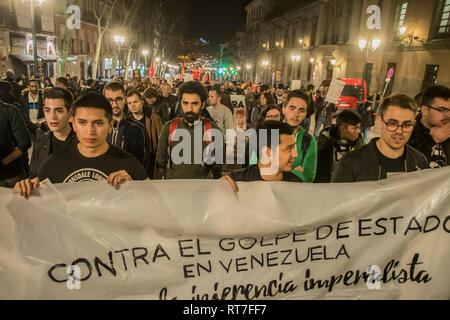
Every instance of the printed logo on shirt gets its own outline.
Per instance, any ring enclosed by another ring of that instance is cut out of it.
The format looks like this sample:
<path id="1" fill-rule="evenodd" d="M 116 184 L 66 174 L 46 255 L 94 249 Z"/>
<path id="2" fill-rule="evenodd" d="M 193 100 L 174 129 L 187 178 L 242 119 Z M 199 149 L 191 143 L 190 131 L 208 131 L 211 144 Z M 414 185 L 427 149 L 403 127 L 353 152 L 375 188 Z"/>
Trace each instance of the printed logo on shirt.
<path id="1" fill-rule="evenodd" d="M 444 150 L 442 144 L 435 144 L 432 149 L 431 154 L 430 168 L 438 168 L 445 167 L 446 165 L 446 158 Z"/>
<path id="2" fill-rule="evenodd" d="M 84 168 L 79 170 L 78 170 L 68 175 L 63 182 L 64 183 L 80 182 L 95 181 L 103 181 L 107 179 L 108 177 L 106 174 L 99 170 L 90 168 Z"/>

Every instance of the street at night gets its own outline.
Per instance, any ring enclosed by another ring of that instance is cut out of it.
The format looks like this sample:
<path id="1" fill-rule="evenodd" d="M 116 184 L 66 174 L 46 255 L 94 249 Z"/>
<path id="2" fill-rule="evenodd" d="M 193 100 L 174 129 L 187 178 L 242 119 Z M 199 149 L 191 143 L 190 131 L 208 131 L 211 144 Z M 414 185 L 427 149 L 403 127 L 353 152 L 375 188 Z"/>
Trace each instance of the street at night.
<path id="1" fill-rule="evenodd" d="M 0 0 L 0 300 L 186 300 L 163 311 L 169 319 L 218 318 L 273 319 L 283 312 L 283 304 L 271 304 L 269 300 L 449 300 L 450 122 L 450 0 Z M 203 304 L 197 300 L 243 300 L 238 304 Z M 257 305 L 244 300 L 260 300 Z"/>

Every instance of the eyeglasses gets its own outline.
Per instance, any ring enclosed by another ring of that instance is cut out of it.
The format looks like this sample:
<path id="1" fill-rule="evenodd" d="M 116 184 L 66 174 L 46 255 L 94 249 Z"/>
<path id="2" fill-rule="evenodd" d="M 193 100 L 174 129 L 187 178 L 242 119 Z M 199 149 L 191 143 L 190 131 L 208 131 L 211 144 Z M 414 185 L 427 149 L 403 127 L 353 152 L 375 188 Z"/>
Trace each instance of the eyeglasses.
<path id="1" fill-rule="evenodd" d="M 381 119 L 386 126 L 387 130 L 391 132 L 393 132 L 397 131 L 398 128 L 401 127 L 402 131 L 407 133 L 412 131 L 414 127 L 414 123 L 412 122 L 406 122 L 402 124 L 397 124 L 399 123 L 395 121 L 391 121 L 385 122 L 384 119 Z"/>
<path id="2" fill-rule="evenodd" d="M 429 105 L 424 105 L 427 107 L 435 110 L 441 113 L 446 114 L 450 112 L 450 109 L 448 109 L 444 107 L 442 107 L 436 108 Z"/>
<path id="3" fill-rule="evenodd" d="M 117 104 L 121 103 L 124 99 L 124 97 L 118 97 L 115 99 L 108 98 L 107 100 L 108 100 L 110 104 L 113 104 L 114 101 L 116 105 Z"/>
<path id="4" fill-rule="evenodd" d="M 265 117 L 267 120 L 274 119 L 280 119 L 280 115 L 279 114 L 277 115 L 268 115 Z"/>

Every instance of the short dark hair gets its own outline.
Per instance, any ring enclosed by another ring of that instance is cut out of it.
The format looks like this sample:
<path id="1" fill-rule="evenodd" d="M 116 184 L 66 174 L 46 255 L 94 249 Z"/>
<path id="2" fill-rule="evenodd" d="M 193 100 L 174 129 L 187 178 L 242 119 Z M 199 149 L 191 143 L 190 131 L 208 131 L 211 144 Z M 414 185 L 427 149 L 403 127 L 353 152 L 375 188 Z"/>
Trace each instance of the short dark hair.
<path id="1" fill-rule="evenodd" d="M 267 102 L 267 105 L 271 105 L 276 104 L 275 100 L 272 94 L 267 92 L 265 93 L 261 93 L 265 98 Z"/>
<path id="2" fill-rule="evenodd" d="M 287 98 L 286 105 L 290 103 L 288 102 L 293 98 L 298 98 L 304 100 L 308 105 L 310 102 L 310 97 L 304 91 L 299 89 L 294 89 L 296 90 L 293 90 L 289 93 Z"/>
<path id="3" fill-rule="evenodd" d="M 200 82 L 194 81 L 188 81 L 183 84 L 179 90 L 179 100 L 181 101 L 183 94 L 196 94 L 199 96 L 202 103 L 206 102 L 208 95 L 208 93 L 206 89 Z"/>
<path id="4" fill-rule="evenodd" d="M 143 94 L 144 98 L 158 98 L 158 94 L 157 90 L 151 87 L 150 87 L 146 89 L 145 90 Z"/>
<path id="5" fill-rule="evenodd" d="M 104 96 L 99 94 L 95 92 L 88 92 L 77 99 L 74 103 L 72 109 L 72 115 L 75 116 L 78 108 L 93 108 L 100 109 L 104 110 L 106 118 L 110 121 L 112 120 L 112 107 L 108 100 Z"/>
<path id="6" fill-rule="evenodd" d="M 68 87 L 68 82 L 66 78 L 64 77 L 59 77 L 56 79 L 56 83 L 60 83 L 66 87 Z"/>
<path id="7" fill-rule="evenodd" d="M 71 92 L 66 89 L 57 87 L 49 87 L 44 90 L 43 96 L 43 100 L 45 103 L 45 99 L 62 99 L 64 102 L 65 107 L 68 112 L 71 110 L 73 103 L 73 96 Z"/>
<path id="8" fill-rule="evenodd" d="M 39 84 L 39 80 L 37 79 L 30 79 L 28 84 L 32 84 L 30 83 L 35 82 L 38 84 Z"/>
<path id="9" fill-rule="evenodd" d="M 219 96 L 221 96 L 222 92 L 221 93 L 220 85 L 216 84 L 217 85 L 213 85 L 210 89 L 209 91 L 216 91 L 216 94 Z"/>
<path id="10" fill-rule="evenodd" d="M 307 91 L 312 90 L 314 90 L 315 86 L 312 84 L 308 84 L 310 85 L 307 85 L 306 89 L 307 87 Z"/>
<path id="11" fill-rule="evenodd" d="M 124 87 L 121 83 L 113 81 L 111 82 L 109 82 L 104 88 L 103 92 L 104 94 L 106 90 L 109 90 L 114 92 L 118 91 L 122 91 L 123 95 L 126 92 Z"/>
<path id="12" fill-rule="evenodd" d="M 139 92 L 140 91 L 134 90 L 130 90 L 126 95 L 125 97 L 127 98 L 131 97 L 135 95 L 139 97 L 138 98 L 142 101 L 143 101 L 143 97 L 142 96 Z"/>
<path id="13" fill-rule="evenodd" d="M 450 90 L 448 87 L 437 85 L 429 87 L 423 92 L 423 95 L 422 100 L 420 105 L 423 105 L 428 106 L 432 104 L 434 99 L 436 98 L 440 98 L 446 101 L 449 100 L 450 96 Z"/>
<path id="14" fill-rule="evenodd" d="M 262 122 L 257 128 L 258 140 L 258 149 L 261 155 L 263 147 L 269 147 L 270 149 L 272 138 L 272 130 L 278 130 L 279 138 L 278 144 L 276 146 L 281 142 L 281 135 L 294 135 L 294 128 L 288 124 L 284 122 L 272 120 Z M 260 139 L 260 134 L 261 130 L 265 130 L 267 139 Z"/>
<path id="15" fill-rule="evenodd" d="M 277 86 L 277 89 L 281 89 L 284 90 L 285 88 L 285 86 L 281 83 L 280 82 Z"/>
<path id="16" fill-rule="evenodd" d="M 384 115 L 389 106 L 396 106 L 401 108 L 404 109 L 410 110 L 414 112 L 414 114 L 417 114 L 418 108 L 418 106 L 416 102 L 411 98 L 403 94 L 394 94 L 392 95 L 384 98 L 379 107 L 377 112 L 377 116 L 380 116 L 382 119 Z"/>
<path id="17" fill-rule="evenodd" d="M 348 110 L 344 110 L 338 114 L 336 120 L 336 126 L 338 127 L 342 125 L 347 128 L 349 125 L 355 126 L 361 123 L 361 118 L 359 115 L 352 111 Z"/>
<path id="18" fill-rule="evenodd" d="M 269 90 L 270 88 L 268 85 L 264 84 L 263 83 L 260 87 L 260 92 L 263 92 Z"/>

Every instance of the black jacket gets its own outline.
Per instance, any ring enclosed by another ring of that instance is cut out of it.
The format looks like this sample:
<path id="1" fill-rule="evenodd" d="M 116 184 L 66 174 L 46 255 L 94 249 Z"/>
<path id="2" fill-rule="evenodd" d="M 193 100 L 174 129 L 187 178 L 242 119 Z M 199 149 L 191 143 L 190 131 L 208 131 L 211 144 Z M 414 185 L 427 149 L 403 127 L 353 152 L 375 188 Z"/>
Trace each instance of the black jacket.
<path id="1" fill-rule="evenodd" d="M 16 147 L 20 149 L 23 154 L 27 154 L 27 150 L 31 147 L 31 139 L 21 112 L 18 107 L 13 104 L 6 103 L 0 100 L 0 159 L 2 159 L 10 154 Z M 24 157 L 17 159 L 6 166 L 0 163 L 0 180 L 5 180 L 16 177 L 22 174 L 26 174 L 27 166 L 24 162 Z"/>
<path id="2" fill-rule="evenodd" d="M 37 176 L 39 171 L 43 166 L 48 159 L 54 152 L 52 146 L 52 131 L 48 131 L 43 133 L 38 134 L 33 149 L 30 165 L 30 178 L 33 178 Z M 73 130 L 72 130 L 68 137 L 67 137 L 65 141 L 65 145 L 76 144 L 78 141 L 76 135 Z"/>
<path id="3" fill-rule="evenodd" d="M 29 121 L 29 97 L 28 92 L 27 92 L 22 95 L 21 102 L 26 115 Z M 39 110 L 38 115 L 38 119 L 44 118 L 43 107 L 43 96 L 41 91 L 39 91 L 38 94 L 38 104 Z"/>
<path id="4" fill-rule="evenodd" d="M 364 128 L 372 127 L 374 124 L 374 112 L 372 108 L 372 104 L 369 100 L 368 102 L 358 104 L 357 111 L 361 118 L 361 127 Z M 371 108 L 369 111 L 367 110 L 370 106 Z"/>
<path id="5" fill-rule="evenodd" d="M 433 148 L 436 144 L 434 140 L 430 134 L 430 130 L 425 127 L 421 122 L 421 114 L 419 114 L 416 120 L 416 124 L 414 128 L 413 132 L 408 142 L 409 145 L 415 148 L 424 154 L 427 158 L 431 165 L 432 159 L 432 152 Z M 441 143 L 445 156 L 445 163 L 439 166 L 450 166 L 450 138 L 445 141 Z"/>
<path id="6" fill-rule="evenodd" d="M 147 131 L 144 125 L 140 122 L 134 119 L 130 115 L 119 122 L 114 124 L 114 127 L 108 135 L 107 140 L 108 143 L 118 148 L 131 154 L 142 164 L 144 168 L 148 167 L 150 159 L 150 143 Z"/>
<path id="7" fill-rule="evenodd" d="M 368 144 L 361 148 L 346 154 L 338 163 L 332 175 L 331 182 L 350 182 L 371 181 L 375 181 L 387 178 L 387 174 L 380 164 L 378 158 L 376 148 L 376 141 L 380 138 L 374 138 Z M 406 173 L 429 168 L 428 162 L 425 156 L 419 151 L 409 145 L 405 145 L 406 149 L 406 162 L 405 160 Z"/>
<path id="8" fill-rule="evenodd" d="M 337 126 L 333 125 L 326 128 L 321 131 L 317 142 L 317 159 L 318 159 L 316 176 L 314 182 L 319 183 L 325 183 L 330 182 L 333 169 L 340 159 L 342 154 L 347 153 L 364 146 L 364 141 L 361 133 L 355 141 L 351 141 L 345 144 L 340 140 Z"/>

